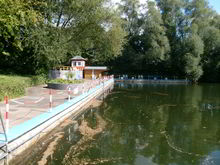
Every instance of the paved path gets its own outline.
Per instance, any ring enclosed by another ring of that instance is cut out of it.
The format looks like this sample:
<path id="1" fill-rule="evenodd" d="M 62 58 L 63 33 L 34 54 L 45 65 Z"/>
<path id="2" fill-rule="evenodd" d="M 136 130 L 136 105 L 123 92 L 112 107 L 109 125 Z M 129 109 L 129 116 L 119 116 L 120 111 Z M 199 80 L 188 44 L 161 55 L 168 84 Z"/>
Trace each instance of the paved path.
<path id="1" fill-rule="evenodd" d="M 78 86 L 78 93 L 74 95 L 74 90 L 70 92 L 71 96 L 71 100 L 68 100 L 68 90 L 52 90 L 53 102 L 53 108 L 51 112 L 50 111 L 49 103 L 50 97 L 50 89 L 46 88 L 46 86 L 40 86 L 28 88 L 25 96 L 18 98 L 9 100 L 9 118 L 10 128 L 7 135 L 8 145 L 9 151 L 13 151 L 20 146 L 24 149 L 23 144 L 33 138 L 36 138 L 38 134 L 42 131 L 46 129 L 53 128 L 60 122 L 60 119 L 69 114 L 77 111 L 78 110 L 89 101 L 111 87 L 114 82 L 114 78 L 108 77 L 103 80 L 94 80 L 86 81 Z M 6 139 L 3 133 L 2 125 L 0 129 L 0 159 L 4 158 L 7 154 L 3 151 L 6 150 Z M 2 110 L 2 114 L 5 114 L 5 106 L 4 102 L 0 102 L 0 109 Z"/>
<path id="2" fill-rule="evenodd" d="M 28 88 L 26 92 L 26 96 L 25 96 L 18 98 L 9 100 L 9 128 L 11 128 L 35 117 L 41 114 L 49 111 L 49 101 L 50 97 L 49 92 L 50 94 L 50 89 L 47 88 L 45 84 L 40 86 L 32 87 Z M 52 106 L 55 107 L 67 101 L 68 101 L 68 91 L 66 90 L 52 90 L 52 94 L 53 102 Z M 71 98 L 73 98 L 82 93 L 82 83 L 79 87 L 79 93 L 74 95 L 72 91 L 71 90 L 70 96 L 71 94 Z M 5 113 L 5 106 L 4 102 L 0 102 L 0 108 L 3 116 Z M 85 83 L 87 87 L 92 84 L 92 81 L 87 80 Z M 3 129 L 1 123 L 0 126 L 0 134 L 3 133 Z"/>

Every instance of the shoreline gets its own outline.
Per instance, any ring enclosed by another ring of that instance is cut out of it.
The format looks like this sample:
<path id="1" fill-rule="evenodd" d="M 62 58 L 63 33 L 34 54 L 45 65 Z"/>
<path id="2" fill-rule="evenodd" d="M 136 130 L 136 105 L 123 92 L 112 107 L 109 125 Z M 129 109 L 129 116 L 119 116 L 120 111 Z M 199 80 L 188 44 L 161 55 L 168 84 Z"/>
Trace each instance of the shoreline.
<path id="1" fill-rule="evenodd" d="M 88 103 L 93 99 L 100 95 L 111 88 L 114 83 L 114 79 L 109 79 L 103 84 L 98 85 L 88 91 L 87 92 L 75 97 L 71 100 L 55 107 L 51 113 L 46 112 L 31 119 L 21 124 L 10 129 L 10 131 L 8 137 L 8 149 L 9 151 L 8 160 L 11 160 L 14 156 L 12 155 L 16 155 L 20 153 L 30 146 L 38 139 L 42 137 L 48 132 L 55 128 L 55 127 L 61 123 L 70 116 L 81 111 L 84 107 Z M 1 147 L 1 148 L 0 157 L 1 159 L 0 164 L 4 164 L 4 159 L 7 155 L 2 151 L 6 150 L 6 146 L 5 145 Z M 5 141 L 4 140 L 4 136 L 0 135 L 1 142 Z M 41 135 L 42 131 L 43 133 L 44 131 L 44 135 Z"/>
<path id="2" fill-rule="evenodd" d="M 177 80 L 161 80 L 145 79 L 115 79 L 116 84 L 118 82 L 130 83 L 143 84 L 150 84 L 152 83 L 157 84 L 188 84 L 192 83 L 188 80 L 181 79 Z"/>

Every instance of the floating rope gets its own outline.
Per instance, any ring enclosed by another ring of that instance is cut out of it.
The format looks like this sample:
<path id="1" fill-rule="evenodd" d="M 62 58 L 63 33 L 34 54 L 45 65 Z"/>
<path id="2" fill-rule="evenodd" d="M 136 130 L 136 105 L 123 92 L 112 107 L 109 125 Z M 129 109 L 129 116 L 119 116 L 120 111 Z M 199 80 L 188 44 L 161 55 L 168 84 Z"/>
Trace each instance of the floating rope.
<path id="1" fill-rule="evenodd" d="M 185 151 L 182 149 L 174 145 L 176 144 L 170 142 L 172 141 L 168 140 L 171 139 L 169 135 L 166 134 L 166 131 L 164 131 L 160 133 L 163 134 L 166 139 L 167 143 L 169 146 L 170 147 L 174 150 L 180 153 L 186 154 L 192 156 L 202 157 L 206 157 L 208 155 L 203 155 L 195 153 Z"/>

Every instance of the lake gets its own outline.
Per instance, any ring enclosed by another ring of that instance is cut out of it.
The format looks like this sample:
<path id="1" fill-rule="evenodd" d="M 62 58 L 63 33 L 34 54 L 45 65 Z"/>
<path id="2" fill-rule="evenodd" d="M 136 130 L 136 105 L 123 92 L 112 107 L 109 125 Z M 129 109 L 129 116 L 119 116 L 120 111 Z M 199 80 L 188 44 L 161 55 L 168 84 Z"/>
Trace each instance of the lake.
<path id="1" fill-rule="evenodd" d="M 73 120 L 78 121 L 63 128 L 64 135 L 59 141 L 55 151 L 47 160 L 47 165 L 58 165 L 62 164 L 67 165 L 100 164 L 109 165 L 220 165 L 220 85 L 216 84 L 184 85 L 180 85 L 144 84 L 146 85 L 116 83 L 113 90 L 104 100 L 101 106 L 94 108 L 90 107 L 84 115 Z M 29 164 L 37 164 L 42 157 L 44 151 L 38 152 L 32 154 L 28 159 Z"/>

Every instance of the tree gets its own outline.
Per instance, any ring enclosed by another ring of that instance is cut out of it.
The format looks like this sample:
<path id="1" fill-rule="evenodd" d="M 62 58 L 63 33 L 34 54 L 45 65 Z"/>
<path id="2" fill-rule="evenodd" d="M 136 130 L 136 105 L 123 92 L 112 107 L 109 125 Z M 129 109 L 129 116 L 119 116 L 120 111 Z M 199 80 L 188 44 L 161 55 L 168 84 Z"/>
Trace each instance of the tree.
<path id="1" fill-rule="evenodd" d="M 198 36 L 197 32 L 198 30 L 197 25 L 193 25 L 191 29 L 191 33 L 188 35 L 190 36 L 185 39 L 185 53 L 184 57 L 185 65 L 185 72 L 188 78 L 194 82 L 197 82 L 203 73 L 202 67 L 201 64 L 201 56 L 203 53 L 204 49 L 204 45 L 202 39 Z"/>
<path id="2" fill-rule="evenodd" d="M 143 22 L 142 23 L 142 19 L 140 19 L 141 14 L 139 13 L 140 7 L 140 5 L 139 0 L 122 0 L 120 5 L 119 8 L 122 17 L 125 21 L 125 29 L 128 33 L 128 36 L 132 36 L 137 35 L 140 33 L 140 29 Z"/>
<path id="3" fill-rule="evenodd" d="M 168 59 L 168 53 L 170 49 L 169 42 L 166 36 L 165 32 L 165 28 L 163 25 L 163 21 L 161 17 L 161 15 L 159 11 L 156 7 L 154 2 L 149 1 L 147 7 L 148 10 L 146 15 L 145 18 L 144 31 L 142 36 L 144 44 L 143 42 L 144 47 L 143 48 L 145 51 L 146 60 L 150 62 L 148 63 L 156 63 Z"/>
<path id="4" fill-rule="evenodd" d="M 143 53 L 140 43 L 141 36 L 140 32 L 142 28 L 143 20 L 141 14 L 137 11 L 139 11 L 140 5 L 139 0 L 122 0 L 119 6 L 120 15 L 123 20 L 123 27 L 126 32 L 127 32 L 127 37 L 126 35 L 127 42 L 124 46 L 123 48 L 122 55 L 106 64 L 111 65 L 117 73 L 135 72 L 136 70 L 141 71 L 143 68 L 142 64 L 143 58 L 142 59 Z"/>
<path id="5" fill-rule="evenodd" d="M 28 28 L 27 26 L 33 26 L 37 24 L 37 22 L 41 21 L 41 18 L 36 11 L 32 10 L 32 9 L 29 5 L 29 1 L 25 2 L 21 0 L 1 0 L 0 3 L 1 8 L 0 11 L 0 41 L 0 54 L 3 55 L 9 55 L 13 54 L 13 51 L 19 50 L 23 50 L 22 43 L 22 42 L 24 38 L 24 34 Z"/>
<path id="6" fill-rule="evenodd" d="M 71 57 L 76 54 L 81 55 L 88 58 L 92 62 L 102 62 L 108 60 L 117 56 L 121 54 L 121 50 L 123 45 L 125 41 L 124 38 L 126 34 L 123 30 L 121 26 L 122 22 L 116 11 L 112 10 L 108 5 L 104 5 L 108 2 L 105 0 L 100 0 L 88 1 L 84 0 L 80 1 L 74 0 L 64 0 L 60 1 L 55 1 L 51 4 L 52 12 L 47 15 L 47 20 L 50 21 L 49 24 L 54 24 L 59 32 L 61 32 L 65 39 L 64 43 L 70 46 L 68 53 Z"/>
<path id="7" fill-rule="evenodd" d="M 183 40 L 186 34 L 185 31 L 188 24 L 187 18 L 185 14 L 185 9 L 187 5 L 187 1 L 183 0 L 156 0 L 156 1 L 161 13 L 163 22 L 166 29 L 166 35 L 169 41 L 170 49 L 170 58 L 167 64 L 168 66 L 168 71 L 170 75 L 179 75 L 179 76 L 184 74 L 184 69 L 183 71 L 184 66 L 182 64 L 183 53 L 182 52 L 184 44 L 183 45 Z"/>
<path id="8" fill-rule="evenodd" d="M 35 1 L 23 0 L 1 0 L 0 3 L 1 8 L 0 9 L 0 59 L 1 57 L 0 64 L 1 68 L 5 70 L 9 69 L 16 69 L 19 71 L 18 72 L 22 69 L 21 65 L 24 65 L 27 57 L 28 59 L 31 55 L 23 57 L 22 56 L 22 52 L 24 49 L 24 42 L 26 38 L 29 34 L 29 30 L 34 27 L 43 22 L 41 15 L 38 11 L 34 10 L 33 11 L 33 6 L 38 5 L 43 5 L 43 4 L 34 0 Z"/>
<path id="9" fill-rule="evenodd" d="M 76 0 L 39 0 L 41 1 L 35 0 L 31 1 L 27 0 L 6 1 L 4 0 L 0 2 L 4 7 L 0 12 L 0 27 L 3 40 L 0 44 L 0 50 L 3 54 L 8 55 L 12 53 L 16 55 L 12 56 L 7 56 L 3 57 L 2 63 L 1 67 L 10 66 L 10 69 L 20 72 L 22 70 L 31 73 L 37 73 L 48 70 L 50 68 L 59 65 L 67 64 L 69 58 L 75 55 L 81 55 L 89 59 L 90 62 L 96 63 L 100 63 L 116 57 L 120 55 L 123 45 L 125 42 L 125 32 L 122 28 L 122 21 L 119 16 L 117 11 L 110 9 L 110 6 L 106 5 L 107 0 L 96 0 L 90 1 L 84 0 L 80 1 Z"/>
<path id="10" fill-rule="evenodd" d="M 219 79 L 219 70 L 218 63 L 220 59 L 218 53 L 219 55 L 219 47 L 220 35 L 218 27 L 218 15 L 209 7 L 208 2 L 209 1 L 203 0 L 193 0 L 188 6 L 187 10 L 190 17 L 192 26 L 197 26 L 198 35 L 205 44 L 204 45 L 204 51 L 201 55 L 201 63 L 203 71 L 204 71 L 203 80 L 213 81 Z"/>
<path id="11" fill-rule="evenodd" d="M 203 80 L 208 80 L 212 82 L 219 81 L 220 79 L 220 30 L 213 26 L 206 27 L 203 33 L 203 40 L 205 44 L 203 57 L 202 58 L 203 67 L 204 73 Z"/>

